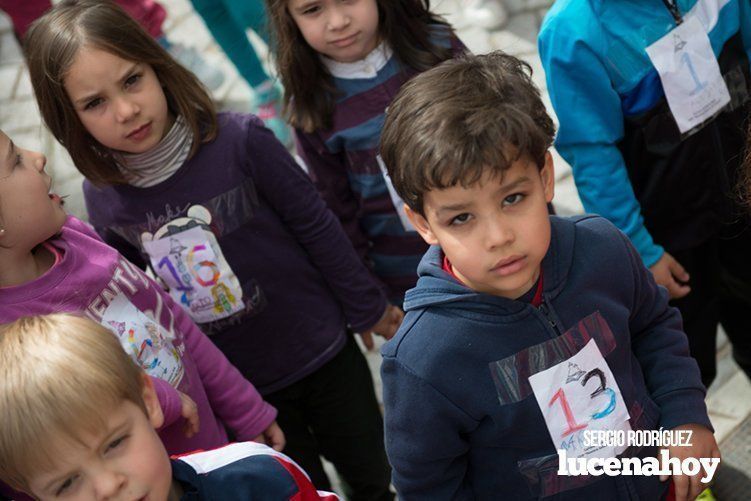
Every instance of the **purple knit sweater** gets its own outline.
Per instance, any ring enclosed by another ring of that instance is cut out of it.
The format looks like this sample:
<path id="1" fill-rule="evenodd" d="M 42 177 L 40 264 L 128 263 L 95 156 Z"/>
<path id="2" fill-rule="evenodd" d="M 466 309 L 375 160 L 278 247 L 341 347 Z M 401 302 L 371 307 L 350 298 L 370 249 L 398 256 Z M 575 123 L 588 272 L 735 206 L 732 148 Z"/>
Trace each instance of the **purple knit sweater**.
<path id="1" fill-rule="evenodd" d="M 103 238 L 135 262 L 148 263 L 172 288 L 172 294 L 197 316 L 202 328 L 235 366 L 265 395 L 284 388 L 310 374 L 332 359 L 344 347 L 347 323 L 357 333 L 376 324 L 386 308 L 386 299 L 356 254 L 335 216 L 328 210 L 309 178 L 256 116 L 223 113 L 219 115 L 219 136 L 203 146 L 168 179 L 147 189 L 124 185 L 97 188 L 86 181 L 84 191 L 91 222 Z M 164 255 L 154 256 L 154 241 L 164 245 Z M 209 316 L 223 317 L 202 322 Z M 203 286 L 205 295 L 195 294 Z"/>

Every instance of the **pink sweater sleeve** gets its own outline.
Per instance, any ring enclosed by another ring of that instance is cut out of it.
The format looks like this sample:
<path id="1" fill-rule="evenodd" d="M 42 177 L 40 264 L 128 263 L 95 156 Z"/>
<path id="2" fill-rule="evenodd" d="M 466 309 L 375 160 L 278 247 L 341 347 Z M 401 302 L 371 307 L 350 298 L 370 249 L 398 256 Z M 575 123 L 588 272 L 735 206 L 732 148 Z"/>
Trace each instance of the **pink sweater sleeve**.
<path id="1" fill-rule="evenodd" d="M 266 429 L 276 418 L 276 409 L 264 401 L 258 392 L 226 358 L 223 354 L 196 325 L 187 312 L 154 282 L 152 282 L 172 314 L 175 324 L 176 330 L 184 334 L 183 340 L 188 356 L 193 360 L 213 413 L 227 426 L 235 432 L 236 439 L 242 441 L 252 440 Z M 182 405 L 178 391 L 166 382 L 152 377 L 160 404 L 165 415 L 164 428 L 180 419 Z M 76 230 L 101 241 L 101 237 L 87 224 L 71 216 L 66 223 Z"/>
<path id="2" fill-rule="evenodd" d="M 238 441 L 252 440 L 263 432 L 276 418 L 277 412 L 275 408 L 263 400 L 256 388 L 230 363 L 224 355 L 195 324 L 186 311 L 169 298 L 170 306 L 178 329 L 185 334 L 184 343 L 188 352 L 195 363 L 211 406 L 217 416 L 234 432 Z"/>
<path id="3" fill-rule="evenodd" d="M 182 415 L 182 403 L 178 391 L 166 381 L 159 378 L 149 376 L 153 384 L 162 411 L 164 416 L 164 421 L 162 429 L 176 422 Z"/>

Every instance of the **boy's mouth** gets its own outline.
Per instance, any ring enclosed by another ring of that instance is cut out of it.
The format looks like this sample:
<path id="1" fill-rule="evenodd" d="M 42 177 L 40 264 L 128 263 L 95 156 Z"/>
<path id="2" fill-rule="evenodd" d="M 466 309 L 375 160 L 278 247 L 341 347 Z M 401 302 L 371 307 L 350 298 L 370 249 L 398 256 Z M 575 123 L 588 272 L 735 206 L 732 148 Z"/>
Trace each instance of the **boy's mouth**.
<path id="1" fill-rule="evenodd" d="M 491 269 L 491 271 L 502 276 L 510 275 L 517 272 L 523 268 L 526 263 L 526 257 L 522 255 L 515 255 L 505 258 L 497 262 Z"/>

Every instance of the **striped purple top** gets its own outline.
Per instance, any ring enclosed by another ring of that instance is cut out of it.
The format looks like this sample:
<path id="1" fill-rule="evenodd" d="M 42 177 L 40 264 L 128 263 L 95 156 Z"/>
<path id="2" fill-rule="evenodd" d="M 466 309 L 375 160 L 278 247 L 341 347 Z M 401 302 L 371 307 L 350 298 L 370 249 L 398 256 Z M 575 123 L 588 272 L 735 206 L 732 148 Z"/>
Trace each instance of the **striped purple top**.
<path id="1" fill-rule="evenodd" d="M 401 204 L 384 176 L 385 166 L 379 164 L 378 148 L 386 109 L 406 81 L 416 74 L 414 70 L 402 67 L 387 44 L 383 43 L 363 59 L 353 63 L 340 63 L 323 57 L 340 94 L 335 104 L 331 129 L 308 133 L 296 129 L 298 152 L 305 162 L 318 188 L 331 210 L 337 215 L 356 249 L 382 283 L 385 290 L 392 301 L 401 304 L 405 291 L 415 286 L 417 265 L 428 246 L 411 227 L 402 212 Z M 436 44 L 453 48 L 456 57 L 467 49 L 453 33 L 440 27 L 435 32 Z"/>

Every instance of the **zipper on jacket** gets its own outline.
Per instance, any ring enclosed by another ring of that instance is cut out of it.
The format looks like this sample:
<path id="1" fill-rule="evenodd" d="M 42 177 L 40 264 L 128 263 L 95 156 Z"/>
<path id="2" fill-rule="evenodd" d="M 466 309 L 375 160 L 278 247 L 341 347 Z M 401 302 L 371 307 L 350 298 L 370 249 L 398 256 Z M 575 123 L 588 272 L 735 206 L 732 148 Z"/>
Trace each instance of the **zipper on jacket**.
<path id="1" fill-rule="evenodd" d="M 662 0 L 664 4 L 671 14 L 675 21 L 676 25 L 682 24 L 683 20 L 681 13 L 677 4 L 677 0 Z"/>
<path id="2" fill-rule="evenodd" d="M 537 308 L 542 314 L 548 322 L 558 336 L 563 334 L 562 330 L 555 320 L 551 312 L 544 294 L 543 295 L 542 301 Z"/>

